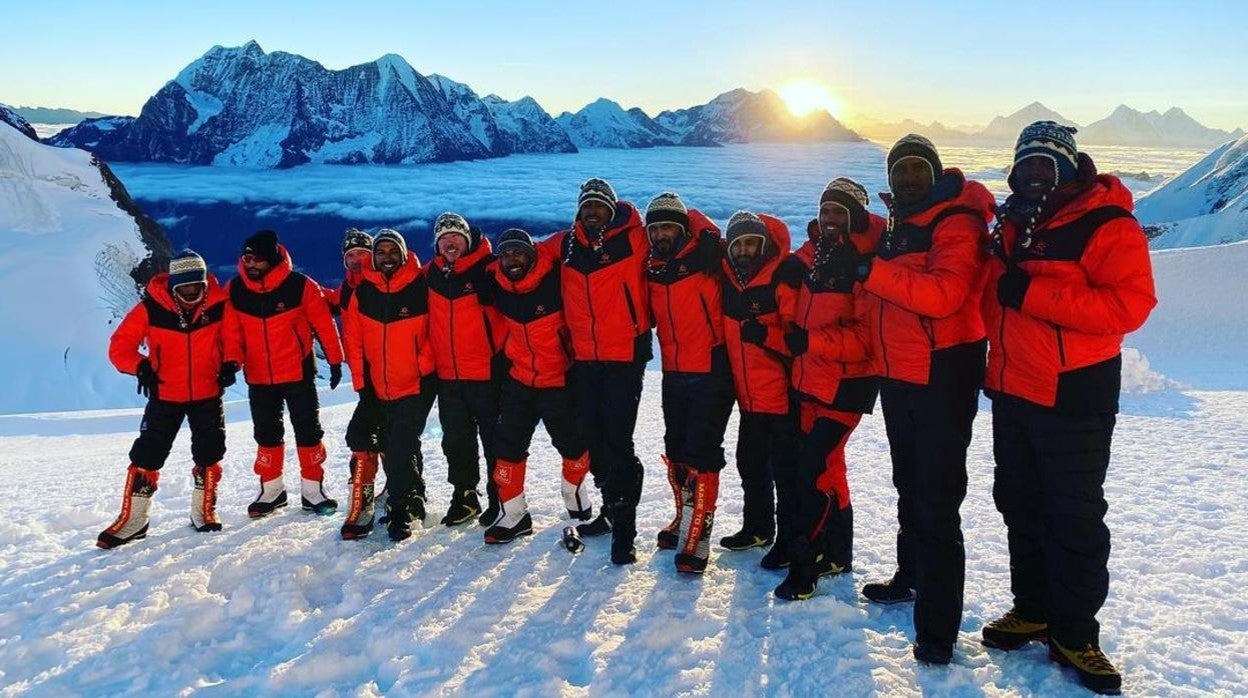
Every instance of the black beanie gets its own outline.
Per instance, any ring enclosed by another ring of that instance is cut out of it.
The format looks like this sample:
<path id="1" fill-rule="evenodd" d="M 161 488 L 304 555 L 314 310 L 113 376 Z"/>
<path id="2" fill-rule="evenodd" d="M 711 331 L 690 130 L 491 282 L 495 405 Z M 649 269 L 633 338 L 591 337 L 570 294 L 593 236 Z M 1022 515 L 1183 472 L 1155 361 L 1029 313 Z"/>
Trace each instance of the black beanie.
<path id="1" fill-rule="evenodd" d="M 278 247 L 278 241 L 277 232 L 270 230 L 260 230 L 245 241 L 241 254 L 250 254 L 266 262 L 271 266 L 275 266 L 282 260 Z"/>
<path id="2" fill-rule="evenodd" d="M 924 160 L 932 170 L 932 178 L 933 182 L 943 174 L 943 167 L 935 147 L 931 141 L 924 137 L 916 134 L 908 134 L 897 141 L 890 150 L 887 156 L 887 173 L 890 179 L 895 165 L 903 159 L 914 157 Z"/>
<path id="3" fill-rule="evenodd" d="M 512 248 L 520 249 L 531 255 L 536 253 L 535 247 L 532 238 L 525 230 L 517 228 L 511 228 L 506 230 L 500 235 L 497 247 L 500 254 L 507 249 Z"/>

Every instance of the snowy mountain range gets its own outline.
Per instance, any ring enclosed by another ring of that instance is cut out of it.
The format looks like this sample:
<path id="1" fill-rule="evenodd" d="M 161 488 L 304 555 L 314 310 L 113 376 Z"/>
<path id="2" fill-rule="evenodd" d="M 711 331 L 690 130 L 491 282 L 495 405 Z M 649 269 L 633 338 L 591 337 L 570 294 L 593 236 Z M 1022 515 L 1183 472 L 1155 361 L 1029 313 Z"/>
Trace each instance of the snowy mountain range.
<path id="1" fill-rule="evenodd" d="M 37 141 L 38 137 L 32 125 L 22 115 L 12 108 L 0 103 L 0 123 L 7 124 L 29 138 Z"/>
<path id="2" fill-rule="evenodd" d="M 1223 244 L 1248 239 L 1248 135 L 1219 146 L 1201 160 L 1137 201 L 1135 211 L 1152 238 L 1150 244 L 1155 249 Z"/>
<path id="3" fill-rule="evenodd" d="M 83 151 L 48 147 L 3 122 L 0 126 L 0 258 L 5 259 L 0 280 L 0 318 L 7 339 L 0 346 L 0 362 L 10 367 L 0 399 L 0 414 L 18 411 L 95 408 L 138 403 L 133 378 L 119 375 L 108 362 L 106 346 L 114 324 L 138 299 L 139 284 L 150 278 L 153 269 L 167 263 L 170 245 L 159 226 L 140 213 L 114 174 L 94 156 Z"/>

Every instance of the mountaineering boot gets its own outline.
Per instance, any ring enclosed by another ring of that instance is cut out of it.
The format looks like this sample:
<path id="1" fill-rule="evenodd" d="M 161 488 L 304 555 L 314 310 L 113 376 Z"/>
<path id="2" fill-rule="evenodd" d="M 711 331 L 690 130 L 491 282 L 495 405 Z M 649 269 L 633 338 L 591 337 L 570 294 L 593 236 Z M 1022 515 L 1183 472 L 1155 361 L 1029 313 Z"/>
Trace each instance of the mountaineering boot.
<path id="1" fill-rule="evenodd" d="M 900 573 L 896 573 L 889 581 L 881 583 L 877 582 L 864 585 L 861 593 L 868 601 L 885 605 L 915 601 L 915 591 L 912 585 L 899 579 Z"/>
<path id="2" fill-rule="evenodd" d="M 688 470 L 686 465 L 672 462 L 667 456 L 663 454 L 662 459 L 666 467 L 667 480 L 673 494 L 675 512 L 673 520 L 657 533 L 657 545 L 659 549 L 674 549 L 678 546 L 684 503 L 683 489 Z"/>
<path id="3" fill-rule="evenodd" d="M 719 483 L 719 476 L 717 472 L 699 472 L 691 469 L 686 477 L 684 491 L 685 496 L 680 533 L 678 553 L 675 557 L 675 564 L 677 571 L 685 573 L 704 573 L 709 560 L 710 540 L 717 500 Z"/>
<path id="4" fill-rule="evenodd" d="M 199 532 L 221 531 L 222 527 L 216 516 L 215 507 L 217 496 L 217 486 L 221 477 L 222 470 L 220 464 L 214 464 L 209 466 L 195 466 L 192 471 L 194 482 L 194 489 L 192 495 L 191 524 Z"/>
<path id="5" fill-rule="evenodd" d="M 145 538 L 148 530 L 151 498 L 157 487 L 159 471 L 142 469 L 132 463 L 128 468 L 123 497 L 121 512 L 116 520 L 97 537 L 97 546 L 106 549 L 114 548 L 134 540 Z"/>
<path id="6" fill-rule="evenodd" d="M 273 513 L 276 509 L 287 506 L 287 496 L 282 478 L 284 455 L 284 444 L 269 447 L 259 445 L 253 471 L 260 477 L 261 490 L 256 500 L 248 506 L 248 515 L 252 518 L 258 518 Z"/>
<path id="7" fill-rule="evenodd" d="M 337 509 L 337 502 L 325 495 L 323 488 L 323 465 L 327 458 L 326 451 L 323 444 L 319 443 L 314 446 L 308 447 L 297 447 L 297 454 L 300 465 L 301 479 L 302 509 L 306 511 L 312 511 L 321 515 L 328 515 L 334 513 Z"/>
<path id="8" fill-rule="evenodd" d="M 451 527 L 465 523 L 477 516 L 481 511 L 478 495 L 475 489 L 469 488 L 457 488 L 453 493 L 447 512 L 441 520 L 442 525 Z"/>
<path id="9" fill-rule="evenodd" d="M 778 538 L 768 551 L 760 560 L 759 564 L 762 568 L 770 570 L 777 570 L 786 569 L 790 566 L 791 562 L 789 554 L 790 543 L 782 538 Z"/>
<path id="10" fill-rule="evenodd" d="M 985 625 L 982 630 L 982 644 L 988 647 L 1009 651 L 1021 648 L 1033 640 L 1044 641 L 1048 639 L 1048 630 L 1047 623 L 1030 621 L 1023 618 L 1012 608 L 1001 617 Z"/>
<path id="11" fill-rule="evenodd" d="M 774 536 L 760 532 L 755 532 L 743 527 L 739 532 L 721 538 L 719 542 L 722 547 L 732 551 L 742 551 L 758 547 L 773 545 Z"/>
<path id="12" fill-rule="evenodd" d="M 953 644 L 933 641 L 919 641 L 913 647 L 913 655 L 916 660 L 922 663 L 932 665 L 947 665 L 952 662 Z"/>
<path id="13" fill-rule="evenodd" d="M 598 516 L 588 523 L 578 524 L 576 528 L 578 535 L 582 537 L 590 537 L 603 535 L 612 532 L 612 524 L 607 505 L 604 503 L 600 510 Z"/>
<path id="14" fill-rule="evenodd" d="M 810 598 L 816 592 L 818 577 L 818 564 L 821 553 L 817 548 L 817 543 L 813 544 L 804 536 L 796 536 L 790 544 L 790 564 L 786 578 L 774 590 L 775 596 L 785 600 L 802 600 Z"/>
<path id="15" fill-rule="evenodd" d="M 613 564 L 620 565 L 636 563 L 636 554 L 635 545 L 636 529 L 635 524 L 636 508 L 634 504 L 616 503 L 612 508 L 610 523 L 612 536 L 611 549 L 611 560 Z"/>
<path id="16" fill-rule="evenodd" d="M 561 491 L 569 517 L 574 520 L 589 521 L 592 516 L 592 507 L 589 495 L 589 455 L 587 451 L 576 459 L 563 458 Z"/>
<path id="17" fill-rule="evenodd" d="M 527 507 L 527 503 L 524 493 L 520 491 L 518 495 L 502 502 L 500 508 L 500 515 L 497 521 L 484 532 L 484 542 L 488 544 L 504 544 L 512 541 L 519 537 L 533 534 L 532 519 Z"/>
<path id="18" fill-rule="evenodd" d="M 828 505 L 828 517 L 823 526 L 823 531 L 819 538 L 822 544 L 822 556 L 819 562 L 819 577 L 841 574 L 852 570 L 853 513 L 852 504 L 840 509 L 835 496 L 831 496 Z"/>
<path id="19" fill-rule="evenodd" d="M 387 531 L 391 540 L 396 542 L 405 540 L 412 535 L 412 525 L 422 523 L 425 517 L 424 498 L 418 495 L 411 494 L 405 497 L 400 497 L 393 494 L 388 498 L 386 506 L 387 516 Z"/>
<path id="20" fill-rule="evenodd" d="M 1049 642 L 1049 659 L 1062 665 L 1074 668 L 1082 685 L 1095 693 L 1106 695 L 1117 695 L 1121 693 L 1121 675 L 1100 648 L 1090 643 L 1077 650 L 1068 649 L 1050 637 Z"/>
<path id="21" fill-rule="evenodd" d="M 490 526 L 498 518 L 500 510 L 496 488 L 492 486 L 487 487 L 487 506 L 478 517 L 477 521 L 480 526 Z"/>
<path id="22" fill-rule="evenodd" d="M 349 508 L 344 522 L 340 530 L 342 538 L 346 540 L 358 539 L 368 536 L 374 528 L 374 484 L 378 466 L 377 454 L 372 452 L 354 452 L 350 466 L 351 471 Z"/>

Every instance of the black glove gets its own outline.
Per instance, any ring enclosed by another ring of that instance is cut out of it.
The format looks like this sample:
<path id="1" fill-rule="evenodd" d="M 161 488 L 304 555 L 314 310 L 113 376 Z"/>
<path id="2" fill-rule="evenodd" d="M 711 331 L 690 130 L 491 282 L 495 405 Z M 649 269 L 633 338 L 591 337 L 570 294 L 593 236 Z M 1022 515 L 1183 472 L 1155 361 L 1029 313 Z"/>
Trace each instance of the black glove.
<path id="1" fill-rule="evenodd" d="M 865 283 L 870 274 L 873 261 L 873 255 L 858 255 L 854 269 L 854 275 L 857 281 Z"/>
<path id="2" fill-rule="evenodd" d="M 762 324 L 755 319 L 751 318 L 742 323 L 740 330 L 741 341 L 759 346 L 765 345 L 767 335 L 767 327 Z"/>
<path id="3" fill-rule="evenodd" d="M 845 241 L 834 248 L 828 255 L 826 264 L 833 277 L 856 277 L 858 262 L 862 256 L 852 242 Z"/>
<path id="4" fill-rule="evenodd" d="M 342 368 L 341 363 L 330 364 L 329 371 L 330 369 L 330 380 L 329 384 L 331 390 L 336 389 L 342 380 Z"/>
<path id="5" fill-rule="evenodd" d="M 1021 310 L 1022 305 L 1031 280 L 1030 275 L 1016 264 L 1011 264 L 1006 267 L 1006 271 L 999 279 L 997 285 L 997 297 L 1000 304 L 1005 307 Z"/>
<path id="6" fill-rule="evenodd" d="M 793 356 L 799 356 L 803 354 L 808 350 L 809 344 L 808 331 L 800 327 L 795 327 L 784 335 L 786 345 Z"/>
<path id="7" fill-rule="evenodd" d="M 158 377 L 151 365 L 149 360 L 145 358 L 139 362 L 136 370 L 136 374 L 138 386 L 136 392 L 146 397 L 150 397 L 156 393 L 158 385 L 162 382 Z"/>
<path id="8" fill-rule="evenodd" d="M 238 363 L 233 361 L 227 361 L 222 364 L 218 374 L 217 380 L 219 387 L 226 388 L 235 384 L 236 380 L 236 375 L 240 368 Z"/>

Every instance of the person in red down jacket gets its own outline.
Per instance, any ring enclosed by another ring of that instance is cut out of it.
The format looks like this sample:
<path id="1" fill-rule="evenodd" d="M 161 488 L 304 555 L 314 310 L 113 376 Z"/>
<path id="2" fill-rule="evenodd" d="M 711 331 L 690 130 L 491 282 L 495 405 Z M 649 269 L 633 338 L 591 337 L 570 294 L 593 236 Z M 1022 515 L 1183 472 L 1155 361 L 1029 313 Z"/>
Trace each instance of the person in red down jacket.
<path id="1" fill-rule="evenodd" d="M 373 269 L 367 269 L 344 315 L 344 329 L 347 340 L 346 351 L 354 388 L 358 393 L 370 385 L 381 405 L 385 448 L 381 464 L 387 477 L 386 525 L 390 540 L 399 541 L 411 537 L 413 523 L 422 522 L 426 516 L 421 437 L 438 391 L 434 354 L 429 338 L 428 290 L 426 276 L 416 255 L 408 250 L 403 236 L 395 230 L 383 229 L 374 237 Z M 351 507 L 341 532 L 344 538 L 361 538 L 372 532 L 373 486 L 378 462 L 366 453 L 355 453 L 355 459 L 362 465 L 352 476 Z"/>
<path id="2" fill-rule="evenodd" d="M 233 382 L 234 372 L 223 369 L 222 324 L 227 297 L 199 255 L 188 249 L 171 259 L 169 272 L 155 275 L 148 283 L 143 299 L 129 312 L 111 336 L 108 354 L 111 362 L 120 372 L 137 376 L 139 392 L 148 397 L 139 435 L 131 448 L 120 516 L 96 538 L 98 547 L 109 549 L 147 536 L 151 498 L 157 488 L 160 473 L 184 419 L 190 423 L 194 486 L 190 524 L 199 532 L 222 530 L 215 511 L 216 493 L 222 471 L 220 462 L 226 452 L 222 389 Z M 138 350 L 146 344 L 146 356 Z"/>
<path id="3" fill-rule="evenodd" d="M 498 516 L 498 495 L 491 479 L 495 461 L 495 431 L 499 416 L 499 381 L 505 368 L 501 366 L 503 324 L 489 294 L 492 285 L 486 268 L 496 260 L 488 240 L 459 214 L 447 212 L 435 219 L 434 231 L 436 255 L 425 268 L 429 286 L 430 339 L 439 380 L 438 411 L 442 432 L 442 448 L 448 463 L 448 479 L 454 492 L 442 524 L 453 527 L 480 515 L 479 524 L 490 525 Z M 477 442 L 479 434 L 486 465 L 488 508 L 482 513 L 476 489 L 480 479 Z"/>
<path id="4" fill-rule="evenodd" d="M 732 374 L 725 343 L 722 298 L 722 264 L 724 246 L 717 227 L 696 209 L 688 209 L 677 194 L 666 192 L 654 198 L 647 207 L 645 218 L 651 251 L 648 275 L 650 312 L 656 324 L 663 369 L 662 396 L 667 471 L 676 506 L 675 519 L 657 535 L 660 549 L 676 549 L 675 566 L 679 572 L 702 573 L 709 559 L 710 540 L 719 487 L 719 474 L 725 464 L 723 440 L 734 401 Z"/>
<path id="5" fill-rule="evenodd" d="M 740 417 L 736 448 L 736 464 L 743 488 L 742 529 L 719 540 L 722 546 L 734 552 L 771 545 L 759 564 L 766 569 L 783 569 L 789 567 L 789 544 L 793 531 L 796 489 L 797 425 L 789 403 L 790 359 L 784 337 L 796 311 L 797 288 L 781 278 L 790 256 L 790 235 L 786 224 L 772 216 L 739 210 L 728 220 L 722 285 L 725 337 Z"/>
<path id="6" fill-rule="evenodd" d="M 818 217 L 807 225 L 809 239 L 793 255 L 789 266 L 797 271 L 798 298 L 794 325 L 784 339 L 794 358 L 792 381 L 802 439 L 798 461 L 797 534 L 792 542 L 789 576 L 774 591 L 778 597 L 790 600 L 807 598 L 815 592 L 819 576 L 841 574 L 852 569 L 853 511 L 848 485 L 845 451 L 847 441 L 864 414 L 873 411 L 879 385 L 871 359 L 870 323 L 866 311 L 865 293 L 854 277 L 860 256 L 874 251 L 886 220 L 867 211 L 869 200 L 866 190 L 852 179 L 836 178 L 826 186 L 819 199 Z"/>
<path id="7" fill-rule="evenodd" d="M 302 509 L 328 515 L 337 509 L 336 501 L 325 496 L 323 465 L 327 458 L 320 421 L 312 340 L 314 333 L 321 343 L 331 368 L 331 390 L 340 382 L 343 357 L 338 331 L 319 284 L 293 269 L 292 259 L 273 231 L 262 230 L 245 241 L 238 265 L 239 276 L 229 282 L 225 332 L 226 364 L 236 372 L 241 365 L 247 383 L 254 435 L 258 447 L 254 470 L 260 478 L 260 494 L 248 507 L 248 515 L 256 519 L 287 505 L 287 497 L 282 477 L 284 457 L 283 407 L 289 408 L 301 474 Z"/>
<path id="8" fill-rule="evenodd" d="M 1110 534 L 1104 522 L 1107 506 L 1103 490 L 1121 386 L 1121 347 L 1124 335 L 1141 327 L 1156 303 L 1147 239 L 1132 214 L 1133 196 L 1114 175 L 1098 175 L 1090 157 L 1077 151 L 1073 129 L 1048 121 L 1031 123 L 1019 136 L 1008 181 L 1011 191 L 993 236 L 988 283 L 981 304 L 990 339 L 985 393 L 992 399 L 995 467 L 994 500 L 1008 528 L 1013 609 L 983 628 L 983 644 L 1008 651 L 1047 637 L 1052 658 L 1075 667 L 1083 684 L 1096 692 L 1118 693 L 1122 678 L 1100 649 L 1097 613 L 1108 595 Z"/>
<path id="9" fill-rule="evenodd" d="M 650 318 L 646 278 L 650 247 L 640 215 L 633 203 L 619 200 L 609 182 L 594 177 L 581 185 L 574 227 L 553 235 L 563 260 L 560 268 L 564 311 L 573 349 L 571 383 L 583 435 L 588 443 L 594 480 L 604 496 L 599 518 L 576 527 L 581 536 L 612 534 L 611 558 L 615 565 L 635 563 L 636 508 L 641 493 L 644 470 L 636 455 L 633 437 L 647 363 L 652 356 Z"/>
<path id="10" fill-rule="evenodd" d="M 912 134 L 900 139 L 887 154 L 887 165 L 891 195 L 882 195 L 891 216 L 874 255 L 858 262 L 857 275 L 868 294 L 865 301 L 871 328 L 873 362 L 881 378 L 880 396 L 898 495 L 898 570 L 889 582 L 864 585 L 863 595 L 877 604 L 915 600 L 916 658 L 923 663 L 947 664 L 951 659 L 962 611 L 965 559 L 959 509 L 966 492 L 966 456 L 984 373 L 986 344 L 983 321 L 978 307 L 984 281 L 985 241 L 996 202 L 986 188 L 954 169 L 943 169 L 935 147 L 925 138 Z"/>
<path id="11" fill-rule="evenodd" d="M 506 543 L 533 532 L 524 487 L 531 441 L 539 420 L 543 424 L 562 460 L 561 491 L 569 518 L 587 522 L 593 513 L 588 491 L 589 453 L 581 432 L 565 377 L 572 362 L 568 332 L 564 317 L 557 240 L 548 240 L 536 246 L 526 231 L 510 228 L 499 237 L 499 261 L 490 267 L 495 283 L 496 305 L 506 325 L 504 350 L 510 363 L 509 373 L 502 381 L 498 430 L 498 459 L 494 477 L 501 501 L 500 514 L 484 534 L 486 544 Z"/>

